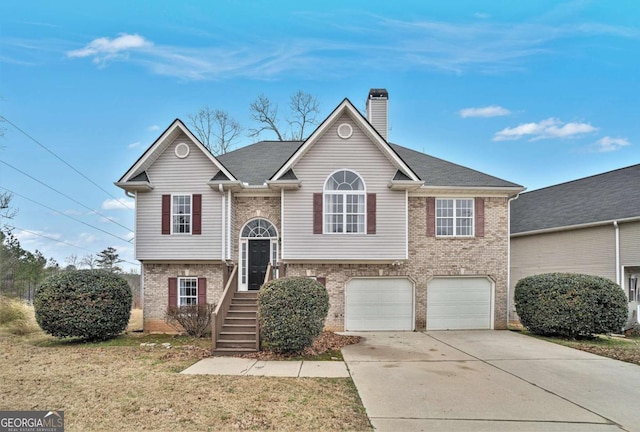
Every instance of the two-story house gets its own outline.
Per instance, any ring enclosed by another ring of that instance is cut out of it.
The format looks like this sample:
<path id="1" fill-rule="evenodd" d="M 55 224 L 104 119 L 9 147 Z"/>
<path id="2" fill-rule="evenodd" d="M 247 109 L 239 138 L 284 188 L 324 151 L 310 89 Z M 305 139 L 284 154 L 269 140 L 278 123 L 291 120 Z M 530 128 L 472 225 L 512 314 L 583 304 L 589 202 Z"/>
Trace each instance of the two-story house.
<path id="1" fill-rule="evenodd" d="M 135 198 L 135 256 L 142 264 L 145 331 L 168 331 L 163 317 L 168 304 L 219 303 L 223 290 L 233 277 L 231 289 L 238 292 L 258 290 L 266 277 L 302 276 L 315 277 L 324 283 L 330 295 L 330 308 L 325 327 L 336 330 L 503 329 L 507 326 L 509 214 L 509 200 L 523 190 L 522 186 L 388 142 L 388 92 L 383 89 L 372 89 L 368 96 L 366 118 L 345 98 L 304 142 L 261 141 L 215 158 L 179 119 L 173 122 L 116 184 Z"/>

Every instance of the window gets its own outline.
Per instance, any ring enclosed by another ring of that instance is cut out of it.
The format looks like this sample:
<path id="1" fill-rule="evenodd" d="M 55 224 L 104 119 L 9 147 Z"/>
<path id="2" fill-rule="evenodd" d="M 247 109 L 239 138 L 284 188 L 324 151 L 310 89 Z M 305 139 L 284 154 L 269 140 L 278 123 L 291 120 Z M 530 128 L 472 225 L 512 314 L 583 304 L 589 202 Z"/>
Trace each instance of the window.
<path id="1" fill-rule="evenodd" d="M 324 193 L 324 233 L 365 233 L 365 222 L 366 218 L 365 201 L 366 196 L 364 183 L 358 175 L 351 171 L 343 170 L 335 173 L 329 177 L 325 184 Z"/>
<path id="2" fill-rule="evenodd" d="M 436 199 L 436 236 L 473 236 L 474 216 L 474 199 Z"/>
<path id="3" fill-rule="evenodd" d="M 191 195 L 172 195 L 172 232 L 175 234 L 187 234 L 191 233 L 191 218 L 192 214 L 191 203 Z"/>
<path id="4" fill-rule="evenodd" d="M 192 278 L 178 278 L 178 306 L 193 306 L 197 305 L 198 301 L 198 279 L 194 277 Z"/>

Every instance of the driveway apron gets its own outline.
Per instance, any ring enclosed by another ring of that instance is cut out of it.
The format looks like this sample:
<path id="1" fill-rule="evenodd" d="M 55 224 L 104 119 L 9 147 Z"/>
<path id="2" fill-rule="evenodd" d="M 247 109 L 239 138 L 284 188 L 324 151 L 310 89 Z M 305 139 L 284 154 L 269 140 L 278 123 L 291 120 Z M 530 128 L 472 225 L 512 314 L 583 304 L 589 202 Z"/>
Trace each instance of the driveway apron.
<path id="1" fill-rule="evenodd" d="M 364 339 L 361 343 L 343 348 L 343 355 L 369 417 L 377 430 L 427 431 L 431 430 L 508 431 L 599 431 L 640 430 L 640 409 L 633 407 L 640 394 L 633 384 L 640 386 L 640 367 L 597 356 L 507 331 L 452 331 L 448 332 L 399 332 L 359 333 Z"/>

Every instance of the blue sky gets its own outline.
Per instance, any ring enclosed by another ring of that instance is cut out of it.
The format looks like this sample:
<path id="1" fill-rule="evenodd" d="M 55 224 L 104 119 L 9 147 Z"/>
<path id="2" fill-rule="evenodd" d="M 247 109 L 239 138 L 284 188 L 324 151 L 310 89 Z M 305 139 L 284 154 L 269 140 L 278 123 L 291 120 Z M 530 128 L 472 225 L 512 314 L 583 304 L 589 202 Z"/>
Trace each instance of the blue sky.
<path id="1" fill-rule="evenodd" d="M 247 128 L 252 126 L 248 106 L 261 92 L 284 107 L 290 95 L 300 89 L 319 97 L 322 119 L 347 96 L 362 112 L 369 88 L 384 87 L 389 91 L 390 141 L 524 185 L 530 190 L 638 163 L 640 80 L 640 8 L 636 1 L 452 1 L 448 2 L 374 1 L 335 2 L 233 1 L 170 2 L 166 1 L 31 1 L 0 3 L 0 114 L 6 134 L 0 140 L 0 187 L 16 192 L 12 205 L 20 211 L 12 221 L 1 221 L 27 231 L 14 230 L 27 250 L 39 249 L 62 264 L 71 253 L 81 257 L 113 245 L 127 261 L 134 262 L 132 245 L 133 211 L 113 201 L 125 195 L 113 184 L 176 117 L 184 119 L 204 104 L 225 110 Z M 236 146 L 248 145 L 253 140 L 243 135 Z"/>

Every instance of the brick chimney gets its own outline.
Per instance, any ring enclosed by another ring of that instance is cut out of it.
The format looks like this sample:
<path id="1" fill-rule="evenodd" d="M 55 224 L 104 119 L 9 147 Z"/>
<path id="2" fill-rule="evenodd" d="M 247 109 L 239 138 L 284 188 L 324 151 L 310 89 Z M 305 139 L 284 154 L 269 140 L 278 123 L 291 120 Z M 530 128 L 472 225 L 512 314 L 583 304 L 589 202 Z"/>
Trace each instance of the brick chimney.
<path id="1" fill-rule="evenodd" d="M 386 89 L 370 89 L 367 101 L 367 119 L 371 124 L 380 134 L 384 139 L 388 141 L 388 93 Z"/>

